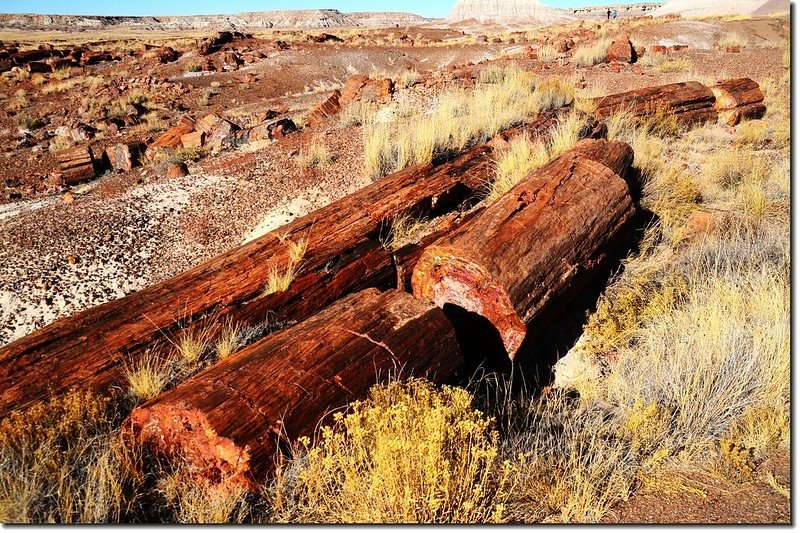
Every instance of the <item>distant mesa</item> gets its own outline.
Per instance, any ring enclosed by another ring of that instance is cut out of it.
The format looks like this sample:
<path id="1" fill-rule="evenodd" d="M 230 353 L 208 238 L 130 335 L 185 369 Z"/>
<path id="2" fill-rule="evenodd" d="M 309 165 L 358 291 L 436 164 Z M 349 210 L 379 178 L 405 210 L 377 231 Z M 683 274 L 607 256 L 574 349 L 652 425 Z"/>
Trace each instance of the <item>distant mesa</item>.
<path id="1" fill-rule="evenodd" d="M 535 0 L 458 0 L 448 17 L 448 21 L 470 21 L 487 22 L 524 23 L 553 24 L 577 19 L 563 10 L 547 6 Z"/>
<path id="2" fill-rule="evenodd" d="M 789 0 L 784 0 L 670 0 L 658 9 L 652 12 L 653 16 L 676 14 L 686 17 L 719 16 L 730 15 L 767 15 L 775 13 L 789 12 Z"/>
<path id="3" fill-rule="evenodd" d="M 316 9 L 312 10 L 296 10 L 252 12 L 233 14 L 155 17 L 52 15 L 24 14 L 0 14 L 0 27 L 6 28 L 62 30 L 79 30 L 113 28 L 122 28 L 144 30 L 186 30 L 197 29 L 224 30 L 285 29 L 382 27 L 420 25 L 427 23 L 431 20 L 411 13 L 389 12 L 366 12 L 344 13 L 334 9 Z"/>

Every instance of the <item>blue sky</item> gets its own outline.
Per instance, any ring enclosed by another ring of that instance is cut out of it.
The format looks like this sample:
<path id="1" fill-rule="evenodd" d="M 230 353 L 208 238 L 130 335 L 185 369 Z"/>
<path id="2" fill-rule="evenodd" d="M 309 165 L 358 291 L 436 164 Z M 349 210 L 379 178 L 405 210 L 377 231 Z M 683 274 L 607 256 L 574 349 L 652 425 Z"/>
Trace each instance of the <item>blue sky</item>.
<path id="1" fill-rule="evenodd" d="M 82 14 L 107 15 L 173 15 L 235 13 L 245 11 L 260 11 L 284 9 L 332 8 L 344 11 L 379 11 L 386 10 L 386 2 L 374 0 L 174 0 L 77 0 L 0 0 L 0 13 Z M 392 4 L 392 10 L 413 12 L 423 16 L 436 17 L 445 17 L 456 0 L 406 0 Z M 603 0 L 544 0 L 543 3 L 557 7 L 576 7 L 597 4 L 602 4 Z M 632 3 L 632 1 L 618 0 L 614 3 Z"/>

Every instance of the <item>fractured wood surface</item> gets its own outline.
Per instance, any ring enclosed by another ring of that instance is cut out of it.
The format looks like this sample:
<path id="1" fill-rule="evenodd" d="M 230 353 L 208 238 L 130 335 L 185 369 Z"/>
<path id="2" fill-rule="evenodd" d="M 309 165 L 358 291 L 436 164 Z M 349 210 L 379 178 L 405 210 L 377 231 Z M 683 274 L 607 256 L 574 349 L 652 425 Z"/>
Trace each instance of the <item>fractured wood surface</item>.
<path id="1" fill-rule="evenodd" d="M 525 336 L 528 324 L 550 303 L 576 285 L 583 283 L 623 239 L 629 236 L 636 209 L 625 176 L 633 160 L 633 151 L 626 143 L 598 140 L 584 140 L 546 166 L 532 173 L 494 203 L 456 230 L 425 249 L 413 272 L 411 284 L 415 297 L 443 306 L 451 304 L 485 317 L 497 330 L 509 355 L 513 359 Z"/>
<path id="2" fill-rule="evenodd" d="M 714 86 L 710 87 L 716 98 L 715 106 L 719 114 L 720 121 L 730 126 L 735 126 L 743 120 L 761 119 L 766 114 L 766 107 L 764 103 L 764 96 L 758 83 L 748 78 L 739 78 L 723 81 Z"/>
<path id="3" fill-rule="evenodd" d="M 268 322 L 282 324 L 305 319 L 341 297 L 369 287 L 392 288 L 398 281 L 393 259 L 380 242 L 380 236 L 395 217 L 405 214 L 435 216 L 455 210 L 460 203 L 480 189 L 493 174 L 492 148 L 482 144 L 441 165 L 422 165 L 405 169 L 246 244 L 207 261 L 179 275 L 129 295 L 57 321 L 0 349 L 0 415 L 78 386 L 99 392 L 128 389 L 123 372 L 148 350 L 166 350 L 182 330 L 209 328 L 214 335 L 224 322 L 247 326 Z M 282 272 L 289 267 L 289 248 L 286 241 L 307 240 L 307 249 L 289 290 L 266 295 L 263 290 L 272 271 Z M 531 123 L 514 129 L 514 133 L 528 132 L 534 136 L 547 134 L 563 110 L 543 115 Z"/>
<path id="4" fill-rule="evenodd" d="M 130 417 L 130 426 L 139 441 L 172 459 L 186 460 L 203 476 L 216 482 L 228 478 L 249 488 L 262 481 L 273 465 L 280 438 L 294 440 L 301 436 L 312 436 L 320 420 L 332 411 L 364 397 L 373 385 L 392 377 L 426 376 L 435 380 L 446 380 L 462 367 L 463 360 L 453 327 L 440 309 L 417 300 L 407 293 L 393 290 L 382 293 L 375 289 L 369 289 L 345 298 L 305 321 L 255 343 L 134 410 Z"/>

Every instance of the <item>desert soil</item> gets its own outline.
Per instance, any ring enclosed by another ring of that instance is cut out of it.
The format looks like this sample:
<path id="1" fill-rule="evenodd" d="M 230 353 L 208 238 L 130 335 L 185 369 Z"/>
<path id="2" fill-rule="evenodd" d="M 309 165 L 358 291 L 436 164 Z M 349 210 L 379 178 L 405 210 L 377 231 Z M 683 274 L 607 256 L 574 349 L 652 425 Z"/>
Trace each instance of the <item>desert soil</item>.
<path id="1" fill-rule="evenodd" d="M 0 91 L 7 102 L 24 89 L 26 102 L 19 111 L 0 111 L 0 336 L 0 345 L 13 341 L 57 319 L 154 284 L 356 190 L 368 183 L 362 172 L 362 141 L 359 127 L 341 127 L 335 118 L 274 141 L 264 141 L 208 156 L 189 164 L 190 176 L 167 180 L 164 168 L 152 164 L 119 173 L 108 173 L 93 181 L 70 188 L 52 178 L 57 170 L 55 157 L 47 148 L 56 127 L 78 122 L 78 110 L 93 98 L 128 94 L 119 87 L 150 92 L 159 103 L 155 111 L 166 128 L 186 113 L 198 118 L 212 111 L 234 121 L 276 109 L 302 126 L 305 114 L 355 73 L 394 76 L 413 68 L 421 80 L 409 88 L 400 84 L 391 105 L 428 105 L 443 87 L 470 86 L 471 76 L 490 65 L 513 65 L 538 72 L 541 77 L 565 77 L 600 94 L 704 77 L 708 79 L 747 76 L 757 80 L 783 75 L 782 57 L 789 34 L 789 20 L 767 18 L 742 21 L 661 21 L 632 19 L 610 23 L 606 30 L 611 35 L 624 34 L 644 48 L 656 44 L 689 44 L 689 49 L 668 53 L 669 60 L 687 60 L 690 70 L 669 74 L 637 63 L 614 68 L 606 64 L 576 70 L 568 60 L 545 63 L 529 57 L 529 51 L 564 31 L 558 27 L 527 33 L 488 34 L 487 42 L 453 28 L 408 28 L 362 31 L 347 35 L 343 43 L 308 43 L 303 32 L 289 32 L 231 42 L 213 57 L 231 50 L 259 50 L 265 56 L 234 71 L 186 72 L 201 59 L 192 40 L 171 43 L 183 54 L 177 61 L 164 64 L 137 51 L 136 43 L 98 40 L 91 45 L 97 49 L 117 47 L 122 60 L 88 66 L 84 74 L 103 77 L 96 87 L 80 85 L 66 91 L 44 96 L 31 79 L 18 81 L 8 76 Z M 322 139 L 334 157 L 328 168 L 304 168 L 297 159 L 305 146 Z M 152 140 L 159 132 L 126 127 L 92 140 L 103 147 L 120 142 Z M 735 53 L 713 50 L 714 40 L 734 30 L 757 44 Z M 23 137 L 16 123 L 21 112 L 41 118 L 48 124 Z M 197 100 L 210 87 L 216 92 L 205 105 Z M 597 39 L 600 25 L 592 22 L 586 26 Z M 76 34 L 76 41 L 85 42 L 91 36 Z M 277 42 L 289 38 L 288 49 Z"/>

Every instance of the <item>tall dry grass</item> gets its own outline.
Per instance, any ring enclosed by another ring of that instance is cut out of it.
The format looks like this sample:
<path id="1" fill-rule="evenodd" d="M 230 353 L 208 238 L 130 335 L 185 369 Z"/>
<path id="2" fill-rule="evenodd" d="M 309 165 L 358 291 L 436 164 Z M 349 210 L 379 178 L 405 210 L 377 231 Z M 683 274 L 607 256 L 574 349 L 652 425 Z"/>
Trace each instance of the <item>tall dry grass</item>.
<path id="1" fill-rule="evenodd" d="M 574 89 L 566 83 L 553 79 L 539 85 L 532 74 L 515 69 L 494 69 L 483 74 L 474 91 L 456 90 L 441 94 L 434 109 L 429 112 L 418 111 L 396 124 L 372 124 L 364 129 L 364 173 L 373 180 L 411 165 L 429 163 L 438 158 L 447 157 L 466 148 L 486 141 L 501 131 L 519 123 L 526 118 L 570 102 L 574 96 Z"/>
<path id="2" fill-rule="evenodd" d="M 496 163 L 495 174 L 492 181 L 487 184 L 486 198 L 490 202 L 500 197 L 529 174 L 560 155 L 574 144 L 578 140 L 584 124 L 580 113 L 574 110 L 560 119 L 543 140 L 532 140 L 528 135 L 523 135 L 510 140 L 508 148 L 499 154 Z"/>
<path id="3" fill-rule="evenodd" d="M 63 398 L 39 404 L 23 412 L 15 413 L 0 422 L 0 523 L 101 523 L 118 521 L 127 511 L 130 501 L 124 496 L 130 480 L 125 450 L 115 427 L 119 419 L 109 401 L 83 392 L 73 392 Z"/>

